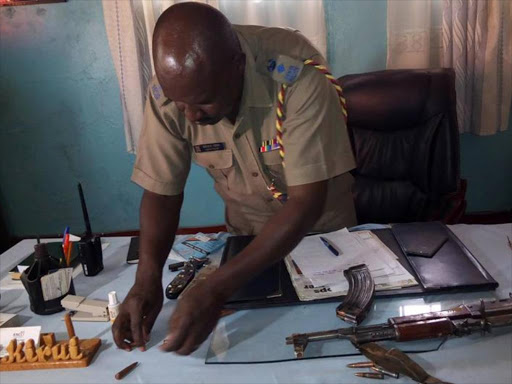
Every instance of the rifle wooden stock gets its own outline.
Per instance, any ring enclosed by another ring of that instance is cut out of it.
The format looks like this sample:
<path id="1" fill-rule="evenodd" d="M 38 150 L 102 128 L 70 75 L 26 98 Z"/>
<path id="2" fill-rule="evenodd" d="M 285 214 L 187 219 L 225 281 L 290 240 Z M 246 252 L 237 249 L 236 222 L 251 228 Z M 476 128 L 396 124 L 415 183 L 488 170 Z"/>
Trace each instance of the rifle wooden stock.
<path id="1" fill-rule="evenodd" d="M 400 342 L 434 338 L 439 338 L 452 335 L 455 333 L 455 327 L 452 321 L 447 318 L 442 318 L 440 319 L 435 319 L 424 321 L 419 321 L 394 325 L 396 336 L 396 340 Z"/>

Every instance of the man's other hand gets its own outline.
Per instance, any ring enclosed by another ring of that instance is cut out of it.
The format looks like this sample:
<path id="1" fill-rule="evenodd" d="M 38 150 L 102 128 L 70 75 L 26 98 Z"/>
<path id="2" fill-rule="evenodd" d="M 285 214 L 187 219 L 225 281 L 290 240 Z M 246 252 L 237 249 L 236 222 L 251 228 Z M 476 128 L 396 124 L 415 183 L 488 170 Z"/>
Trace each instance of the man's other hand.
<path id="1" fill-rule="evenodd" d="M 167 352 L 173 351 L 181 355 L 188 355 L 195 351 L 207 338 L 217 323 L 224 303 L 224 299 L 210 279 L 207 279 L 200 282 L 185 293 L 183 297 L 179 299 L 176 309 L 172 315 L 169 322 L 169 331 L 160 349 Z"/>
<path id="2" fill-rule="evenodd" d="M 160 281 L 151 281 L 144 284 L 140 284 L 136 283 L 131 289 L 120 307 L 120 312 L 115 321 L 112 327 L 113 337 L 118 348 L 130 351 L 134 348 L 139 347 L 143 352 L 150 337 L 150 333 L 156 319 L 163 305 L 163 288 Z"/>

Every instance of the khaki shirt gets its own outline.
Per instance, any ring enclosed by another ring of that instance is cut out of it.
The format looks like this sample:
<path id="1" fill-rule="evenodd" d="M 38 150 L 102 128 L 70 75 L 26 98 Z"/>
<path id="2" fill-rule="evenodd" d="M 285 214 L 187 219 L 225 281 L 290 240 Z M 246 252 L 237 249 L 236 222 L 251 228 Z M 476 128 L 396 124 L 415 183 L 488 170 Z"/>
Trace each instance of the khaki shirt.
<path id="1" fill-rule="evenodd" d="M 283 203 L 275 199 L 267 188 L 273 181 L 281 192 L 286 193 L 287 187 L 329 180 L 328 194 L 322 215 L 313 231 L 329 231 L 356 224 L 354 205 L 351 192 L 352 176 L 348 173 L 355 165 L 338 97 L 332 85 L 321 72 L 310 66 L 305 66 L 296 81 L 288 87 L 285 102 L 286 119 L 283 125 L 283 139 L 285 150 L 285 167 L 283 168 L 278 150 L 260 153 L 262 142 L 276 137 L 276 100 L 280 84 L 272 79 L 267 68 L 268 60 L 280 54 L 303 60 L 309 58 L 325 63 L 319 52 L 300 33 L 286 29 L 251 26 L 234 26 L 246 57 L 244 86 L 240 110 L 234 126 L 226 118 L 214 125 L 201 126 L 187 121 L 174 102 L 165 98 L 155 76 L 151 82 L 146 105 L 144 124 L 138 146 L 138 154 L 131 179 L 145 189 L 163 195 L 175 195 L 183 192 L 192 160 L 200 166 L 205 168 L 215 181 L 215 188 L 226 203 L 226 223 L 230 232 L 237 234 L 257 234 L 269 218 L 277 212 Z"/>

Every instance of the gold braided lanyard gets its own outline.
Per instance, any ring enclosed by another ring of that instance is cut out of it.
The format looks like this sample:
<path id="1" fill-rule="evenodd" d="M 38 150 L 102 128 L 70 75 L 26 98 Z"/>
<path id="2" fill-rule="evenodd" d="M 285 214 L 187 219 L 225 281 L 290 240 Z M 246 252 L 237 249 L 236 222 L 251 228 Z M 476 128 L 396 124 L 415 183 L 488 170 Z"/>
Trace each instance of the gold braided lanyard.
<path id="1" fill-rule="evenodd" d="M 283 168 L 285 167 L 285 163 L 284 159 L 285 155 L 285 150 L 283 142 L 283 122 L 285 121 L 284 104 L 286 94 L 287 86 L 286 84 L 282 84 L 278 92 L 276 112 L 276 129 L 277 133 L 276 136 L 279 147 L 279 152 L 282 162 Z M 330 72 L 326 66 L 312 60 L 308 59 L 303 62 L 306 65 L 312 66 L 324 74 L 327 79 L 332 83 L 339 97 L 343 115 L 346 123 L 347 119 L 346 101 L 342 93 L 342 89 L 338 82 Z M 272 180 L 271 185 L 267 188 L 272 192 L 273 197 L 281 201 L 286 201 L 287 195 L 279 191 L 275 185 L 274 180 Z"/>

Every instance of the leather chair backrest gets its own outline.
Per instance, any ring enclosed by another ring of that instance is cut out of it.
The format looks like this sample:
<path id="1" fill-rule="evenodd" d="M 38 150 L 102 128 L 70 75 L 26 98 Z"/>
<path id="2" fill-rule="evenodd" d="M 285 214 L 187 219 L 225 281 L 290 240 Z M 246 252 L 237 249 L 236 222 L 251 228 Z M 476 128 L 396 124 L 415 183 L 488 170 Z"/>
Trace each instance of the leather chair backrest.
<path id="1" fill-rule="evenodd" d="M 376 222 L 382 223 L 419 221 L 425 220 L 441 201 L 443 196 L 455 192 L 460 178 L 459 161 L 459 141 L 456 114 L 455 75 L 453 69 L 437 69 L 433 70 L 391 70 L 343 76 L 340 80 L 347 103 L 348 125 L 357 166 L 355 173 L 354 194 L 359 223 Z"/>

